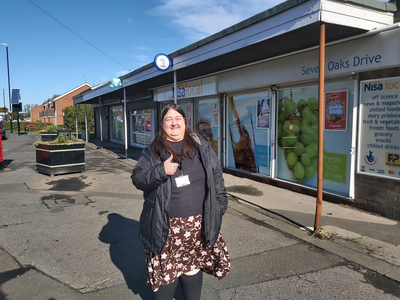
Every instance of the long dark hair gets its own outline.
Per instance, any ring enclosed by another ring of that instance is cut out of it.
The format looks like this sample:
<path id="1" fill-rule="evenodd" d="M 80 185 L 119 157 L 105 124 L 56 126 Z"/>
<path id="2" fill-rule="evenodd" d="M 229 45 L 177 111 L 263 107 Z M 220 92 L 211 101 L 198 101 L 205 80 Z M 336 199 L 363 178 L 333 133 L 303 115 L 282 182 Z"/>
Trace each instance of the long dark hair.
<path id="1" fill-rule="evenodd" d="M 162 157 L 163 149 L 167 150 L 167 152 L 172 154 L 175 162 L 180 161 L 181 153 L 176 153 L 171 147 L 167 139 L 167 136 L 163 128 L 164 117 L 170 109 L 172 109 L 179 113 L 184 119 L 185 123 L 185 131 L 183 140 L 184 144 L 184 149 L 183 154 L 189 158 L 193 150 L 194 149 L 198 150 L 198 145 L 193 138 L 191 134 L 193 134 L 189 125 L 188 127 L 186 116 L 182 108 L 177 104 L 167 104 L 163 109 L 160 117 L 159 124 L 159 130 L 155 138 L 151 144 L 150 143 L 150 148 L 157 157 L 161 159 L 165 159 L 169 157 Z"/>

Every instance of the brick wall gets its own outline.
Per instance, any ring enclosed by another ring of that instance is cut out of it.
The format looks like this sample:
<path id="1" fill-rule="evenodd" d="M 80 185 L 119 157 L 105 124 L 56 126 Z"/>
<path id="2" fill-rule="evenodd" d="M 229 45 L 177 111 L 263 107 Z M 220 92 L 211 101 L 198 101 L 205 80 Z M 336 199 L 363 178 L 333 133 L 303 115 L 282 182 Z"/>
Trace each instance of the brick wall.
<path id="1" fill-rule="evenodd" d="M 63 114 L 63 110 L 67 107 L 72 106 L 74 105 L 73 100 L 72 98 L 77 95 L 85 91 L 91 87 L 85 85 L 62 97 L 56 100 L 56 118 L 52 118 L 52 121 L 54 124 L 56 119 L 57 121 L 57 125 L 63 125 L 64 123 Z"/>
<path id="2" fill-rule="evenodd" d="M 396 180 L 371 176 L 356 174 L 355 187 L 355 202 L 356 206 L 362 209 L 382 215 L 391 218 L 400 219 L 400 182 Z"/>
<path id="3" fill-rule="evenodd" d="M 43 107 L 42 106 L 38 106 L 31 109 L 31 118 L 32 122 L 36 121 L 40 121 L 39 112 L 43 110 Z"/>

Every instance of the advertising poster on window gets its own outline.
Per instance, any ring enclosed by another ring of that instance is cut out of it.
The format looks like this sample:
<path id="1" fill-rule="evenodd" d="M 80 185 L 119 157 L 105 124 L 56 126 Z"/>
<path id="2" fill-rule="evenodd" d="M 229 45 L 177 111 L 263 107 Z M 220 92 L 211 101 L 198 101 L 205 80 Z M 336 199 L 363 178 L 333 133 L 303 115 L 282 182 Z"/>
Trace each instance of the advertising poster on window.
<path id="1" fill-rule="evenodd" d="M 252 94 L 229 97 L 228 110 L 228 117 L 230 142 L 228 142 L 228 166 L 234 168 L 256 173 L 270 175 L 270 159 L 271 155 L 269 122 L 267 126 L 264 122 L 262 128 L 257 128 L 257 121 L 261 106 L 265 109 L 265 113 L 269 115 L 269 102 L 270 96 L 266 93 Z"/>
<path id="2" fill-rule="evenodd" d="M 400 77 L 395 77 L 364 81 L 361 82 L 360 91 L 360 128 L 359 143 L 358 166 L 358 172 L 364 174 L 390 178 L 395 179 L 400 179 Z"/>
<path id="3" fill-rule="evenodd" d="M 256 128 L 259 129 L 266 129 L 270 127 L 269 121 L 270 119 L 270 98 L 264 98 L 260 99 L 257 99 L 257 109 Z"/>
<path id="4" fill-rule="evenodd" d="M 325 93 L 325 130 L 336 130 L 347 131 L 347 113 L 348 91 L 335 91 L 333 92 L 329 92 Z"/>
<path id="5" fill-rule="evenodd" d="M 213 103 L 211 107 L 212 107 L 212 112 L 211 127 L 218 127 L 218 102 L 214 103 Z"/>
<path id="6" fill-rule="evenodd" d="M 277 136 L 277 178 L 314 188 L 317 188 L 319 158 L 318 151 L 318 115 L 319 111 L 318 86 L 311 86 L 291 89 L 279 90 L 278 95 Z M 340 125 L 340 130 L 324 130 L 323 157 L 319 160 L 323 165 L 323 191 L 348 197 L 350 189 L 350 164 L 351 158 L 350 153 L 352 137 L 352 122 Z M 354 82 L 337 82 L 325 85 L 327 103 L 334 105 L 333 99 L 340 100 L 342 104 L 335 107 L 347 112 L 343 116 L 352 121 L 353 115 L 352 109 L 345 109 L 344 106 L 353 107 L 353 96 Z M 341 114 L 337 110 L 334 114 Z"/>

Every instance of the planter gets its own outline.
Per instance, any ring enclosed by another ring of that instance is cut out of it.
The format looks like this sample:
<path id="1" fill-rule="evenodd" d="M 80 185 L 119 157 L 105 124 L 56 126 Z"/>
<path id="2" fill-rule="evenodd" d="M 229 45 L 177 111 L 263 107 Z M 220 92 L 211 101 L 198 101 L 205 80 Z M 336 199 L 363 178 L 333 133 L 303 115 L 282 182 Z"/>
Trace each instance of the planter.
<path id="1" fill-rule="evenodd" d="M 38 144 L 36 147 L 36 171 L 40 173 L 46 174 L 52 176 L 54 175 L 71 173 L 82 172 L 85 170 L 85 144 L 81 143 L 77 144 Z"/>
<path id="2" fill-rule="evenodd" d="M 54 141 L 58 136 L 57 132 L 42 132 L 40 133 L 41 139 L 41 141 Z"/>

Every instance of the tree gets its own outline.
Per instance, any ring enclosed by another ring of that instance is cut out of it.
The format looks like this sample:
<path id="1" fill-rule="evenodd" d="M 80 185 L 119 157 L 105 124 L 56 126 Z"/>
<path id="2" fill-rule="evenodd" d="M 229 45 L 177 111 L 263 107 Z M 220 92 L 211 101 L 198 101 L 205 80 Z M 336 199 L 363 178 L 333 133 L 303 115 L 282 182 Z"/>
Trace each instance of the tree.
<path id="1" fill-rule="evenodd" d="M 81 129 L 85 128 L 85 118 L 84 105 L 80 104 L 81 105 L 70 106 L 65 108 L 64 111 L 64 127 L 71 130 L 72 131 L 76 131 L 76 113 L 77 111 L 78 127 L 78 131 L 81 131 Z M 90 105 L 86 105 L 87 118 L 88 124 L 88 130 L 90 131 L 94 131 L 94 112 L 93 107 L 92 109 Z"/>
<path id="2" fill-rule="evenodd" d="M 36 104 L 25 104 L 24 107 L 24 112 L 26 113 L 26 117 L 30 117 L 31 115 L 31 109 L 34 107 L 39 106 Z"/>

